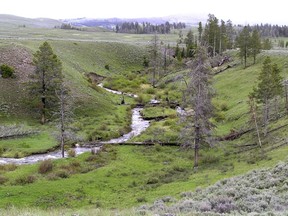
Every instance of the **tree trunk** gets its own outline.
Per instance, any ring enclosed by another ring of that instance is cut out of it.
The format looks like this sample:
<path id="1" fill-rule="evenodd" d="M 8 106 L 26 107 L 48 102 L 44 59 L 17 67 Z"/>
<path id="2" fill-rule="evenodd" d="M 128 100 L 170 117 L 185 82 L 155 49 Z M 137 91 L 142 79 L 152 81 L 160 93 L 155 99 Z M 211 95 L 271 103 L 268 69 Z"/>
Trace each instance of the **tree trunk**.
<path id="1" fill-rule="evenodd" d="M 41 100 L 42 104 L 41 117 L 41 124 L 43 124 L 44 125 L 46 121 L 46 112 L 45 114 L 46 110 L 46 100 L 44 96 L 43 95 Z"/>
<path id="2" fill-rule="evenodd" d="M 63 159 L 65 155 L 64 154 L 65 136 L 64 138 L 65 134 L 65 99 L 64 90 L 62 86 L 62 89 L 60 91 L 60 113 L 61 117 L 60 115 L 61 132 L 61 152 Z"/>
<path id="3" fill-rule="evenodd" d="M 285 99 L 286 111 L 288 114 L 288 92 L 287 85 L 288 85 L 286 82 L 285 84 Z"/>
<path id="4" fill-rule="evenodd" d="M 269 117 L 269 101 L 266 97 L 265 101 L 264 114 L 264 137 L 266 137 L 268 131 Z"/>
<path id="5" fill-rule="evenodd" d="M 258 127 L 257 116 L 255 107 L 255 103 L 254 98 L 251 98 L 250 101 L 251 105 L 252 117 L 254 121 L 255 127 L 257 134 L 258 139 L 259 147 L 262 148 L 262 144 L 260 136 L 259 128 Z"/>
<path id="6" fill-rule="evenodd" d="M 200 129 L 198 125 L 199 124 L 195 125 L 195 139 L 194 154 L 194 168 L 197 168 L 198 166 L 199 154 L 200 138 Z"/>

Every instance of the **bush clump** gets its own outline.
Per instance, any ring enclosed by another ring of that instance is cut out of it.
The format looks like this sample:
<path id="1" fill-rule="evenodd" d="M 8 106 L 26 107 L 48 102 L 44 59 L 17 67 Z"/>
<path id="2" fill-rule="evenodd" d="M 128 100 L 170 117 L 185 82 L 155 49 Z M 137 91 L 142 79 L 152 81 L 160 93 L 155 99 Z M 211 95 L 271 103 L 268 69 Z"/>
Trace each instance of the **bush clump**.
<path id="1" fill-rule="evenodd" d="M 14 68 L 9 66 L 5 64 L 2 64 L 0 67 L 0 73 L 3 78 L 13 78 L 14 76 L 14 72 L 15 72 Z"/>
<path id="2" fill-rule="evenodd" d="M 51 171 L 52 171 L 53 167 L 53 164 L 51 160 L 45 160 L 41 162 L 38 169 L 38 173 L 43 174 L 47 173 Z"/>

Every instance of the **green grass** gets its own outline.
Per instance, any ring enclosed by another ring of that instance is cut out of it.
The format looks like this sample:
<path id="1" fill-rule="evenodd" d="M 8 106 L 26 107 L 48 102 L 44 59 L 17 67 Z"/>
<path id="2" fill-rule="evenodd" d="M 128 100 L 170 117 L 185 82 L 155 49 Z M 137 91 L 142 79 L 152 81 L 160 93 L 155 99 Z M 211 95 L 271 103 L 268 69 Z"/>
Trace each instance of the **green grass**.
<path id="1" fill-rule="evenodd" d="M 288 148 L 276 149 L 268 154 L 268 159 L 257 161 L 257 164 L 250 164 L 243 158 L 236 159 L 238 155 L 232 155 L 228 157 L 223 157 L 221 150 L 201 152 L 200 167 L 195 171 L 192 165 L 193 161 L 192 152 L 188 151 L 179 151 L 179 147 L 164 147 L 157 145 L 149 147 L 117 146 L 107 148 L 110 150 L 101 152 L 96 161 L 89 159 L 89 153 L 85 153 L 79 157 L 54 161 L 54 167 L 52 172 L 47 174 L 37 174 L 38 164 L 26 166 L 21 166 L 13 171 L 2 171 L 2 175 L 9 179 L 4 186 L 0 187 L 1 207 L 14 206 L 18 207 L 29 206 L 37 206 L 43 208 L 79 208 L 96 205 L 103 208 L 112 208 L 125 209 L 141 205 L 143 201 L 151 203 L 158 198 L 166 196 L 171 196 L 179 199 L 181 193 L 187 191 L 192 191 L 200 187 L 205 187 L 212 184 L 221 179 L 242 174 L 250 170 L 265 167 L 270 167 L 276 164 L 279 160 L 283 160 L 288 156 L 284 153 Z M 32 175 L 37 179 L 32 183 L 27 183 L 24 178 Z M 66 172 L 67 177 L 63 177 L 59 173 L 59 171 Z M 60 175 L 58 179 L 51 179 L 51 175 Z M 83 169 L 86 167 L 91 167 L 91 169 Z"/>
<path id="2" fill-rule="evenodd" d="M 60 208 L 55 212 L 63 212 L 62 208 L 81 209 L 92 208 L 92 212 L 98 212 L 93 207 L 125 209 L 141 205 L 147 202 L 151 203 L 160 197 L 169 196 L 180 198 L 180 194 L 185 191 L 192 191 L 199 187 L 206 187 L 222 179 L 242 174 L 253 169 L 272 166 L 287 157 L 287 145 L 271 150 L 270 147 L 276 146 L 273 138 L 282 139 L 287 136 L 286 127 L 271 134 L 271 139 L 265 139 L 264 148 L 267 152 L 263 157 L 258 149 L 247 151 L 241 151 L 240 145 L 255 142 L 253 133 L 249 133 L 236 140 L 217 143 L 214 149 L 201 149 L 199 170 L 193 170 L 193 151 L 183 151 L 178 147 L 165 147 L 158 145 L 148 147 L 142 146 L 112 146 L 93 157 L 88 152 L 76 158 L 61 159 L 53 162 L 53 171 L 43 174 L 38 173 L 39 164 L 20 166 L 16 168 L 7 166 L 0 167 L 0 178 L 3 182 L 0 187 L 0 208 L 9 208 L 14 205 L 19 209 L 36 206 L 42 209 Z M 71 125 L 72 131 L 86 140 L 106 140 L 121 135 L 129 130 L 131 105 L 140 102 L 148 103 L 151 98 L 180 103 L 182 99 L 182 90 L 185 86 L 183 80 L 175 81 L 175 77 L 187 72 L 187 70 L 174 71 L 160 80 L 155 89 L 149 85 L 149 74 L 142 70 L 143 57 L 146 52 L 145 46 L 152 37 L 151 35 L 137 35 L 117 34 L 110 32 L 71 31 L 56 29 L 40 29 L 12 27 L 8 29 L 0 25 L 1 37 L 7 39 L 0 41 L 0 52 L 3 54 L 0 63 L 4 62 L 6 54 L 11 56 L 10 63 L 14 66 L 20 65 L 31 68 L 32 55 L 43 41 L 48 40 L 55 52 L 63 63 L 66 84 L 70 87 L 74 105 L 74 116 Z M 213 101 L 218 108 L 218 119 L 214 119 L 216 126 L 215 135 L 220 136 L 229 134 L 231 130 L 239 130 L 247 128 L 248 112 L 247 97 L 255 85 L 265 55 L 269 55 L 283 70 L 283 77 L 287 78 L 287 53 L 277 50 L 260 54 L 256 65 L 252 65 L 244 70 L 241 64 L 215 76 L 213 84 L 216 90 L 216 97 Z M 30 71 L 16 66 L 16 80 L 0 79 L 1 91 L 6 93 L 0 95 L 0 102 L 9 106 L 0 111 L 1 125 L 18 124 L 24 123 L 34 130 L 40 127 L 37 117 L 21 99 L 30 97 L 22 90 L 25 86 L 17 73 Z M 169 116 L 161 121 L 151 121 L 151 126 L 143 133 L 131 141 L 175 142 L 179 140 L 179 133 L 181 126 L 174 109 L 158 107 L 144 108 L 143 115 L 150 118 Z M 46 150 L 58 144 L 50 132 L 56 131 L 55 123 L 50 123 L 36 135 L 15 139 L 0 140 L 0 148 L 6 149 L 4 156 L 25 155 Z M 89 82 L 86 76 L 90 71 L 108 77 L 104 84 L 110 88 L 140 94 L 136 101 L 125 96 L 126 105 L 120 106 L 122 96 L 111 94 Z M 270 129 L 287 124 L 287 117 L 271 122 Z M 178 35 L 161 36 L 163 41 L 176 42 Z M 104 210 L 98 210 L 105 215 L 111 213 Z M 104 67 L 109 64 L 109 71 Z M 87 213 L 90 209 L 82 211 Z"/>
<path id="3" fill-rule="evenodd" d="M 31 135 L 21 138 L 8 139 L 0 140 L 0 148 L 4 150 L 3 151 L 2 157 L 21 157 L 37 153 L 43 153 L 50 149 L 51 149 L 55 148 L 58 144 L 58 143 L 54 137 L 48 132 L 42 131 L 41 130 L 39 134 Z"/>

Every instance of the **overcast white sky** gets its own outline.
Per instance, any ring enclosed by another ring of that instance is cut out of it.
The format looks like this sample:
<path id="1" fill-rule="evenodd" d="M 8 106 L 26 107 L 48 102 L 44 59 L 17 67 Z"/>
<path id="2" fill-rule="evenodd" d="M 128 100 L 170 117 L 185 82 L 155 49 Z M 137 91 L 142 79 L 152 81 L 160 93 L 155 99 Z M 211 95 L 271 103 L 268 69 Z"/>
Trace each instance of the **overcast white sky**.
<path id="1" fill-rule="evenodd" d="M 182 14 L 188 15 L 201 14 L 206 16 L 210 13 L 215 15 L 216 17 L 225 21 L 231 19 L 234 24 L 238 23 L 242 24 L 265 23 L 271 23 L 275 24 L 288 25 L 288 0 L 275 0 L 271 1 L 265 0 L 1 0 L 0 9 L 0 14 L 11 14 L 31 18 L 37 18 L 42 17 L 59 19 L 84 17 L 93 18 L 109 18 L 113 17 L 126 18 L 157 17 L 169 15 Z"/>

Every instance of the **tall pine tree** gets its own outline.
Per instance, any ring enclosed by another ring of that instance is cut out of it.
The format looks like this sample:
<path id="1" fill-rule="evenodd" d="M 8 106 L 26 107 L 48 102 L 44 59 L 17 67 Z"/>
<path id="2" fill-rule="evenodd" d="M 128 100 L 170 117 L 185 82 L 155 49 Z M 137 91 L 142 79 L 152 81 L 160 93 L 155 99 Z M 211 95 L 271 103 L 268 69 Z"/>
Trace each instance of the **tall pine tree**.
<path id="1" fill-rule="evenodd" d="M 54 53 L 49 43 L 45 41 L 39 48 L 39 49 L 34 55 L 33 62 L 35 66 L 34 77 L 33 75 L 34 80 L 31 84 L 30 88 L 31 90 L 31 94 L 37 102 L 38 106 L 41 116 L 41 123 L 44 124 L 51 115 L 52 113 L 57 107 L 58 100 L 55 92 L 60 89 L 63 77 L 62 74 L 62 63 Z"/>
<path id="2" fill-rule="evenodd" d="M 254 88 L 252 95 L 256 98 L 258 102 L 263 104 L 263 118 L 264 132 L 264 136 L 266 136 L 270 118 L 270 106 L 271 102 L 275 97 L 280 96 L 283 92 L 283 87 L 282 83 L 283 79 L 280 74 L 280 70 L 277 64 L 272 64 L 270 57 L 266 57 L 265 62 L 264 60 L 263 66 L 258 78 L 259 82 L 257 88 Z"/>
<path id="3" fill-rule="evenodd" d="M 255 65 L 256 62 L 256 58 L 257 54 L 259 54 L 261 50 L 261 39 L 259 33 L 255 28 L 252 33 L 251 40 L 250 45 L 251 43 L 251 50 L 254 62 Z"/>

